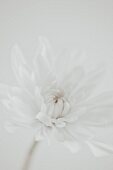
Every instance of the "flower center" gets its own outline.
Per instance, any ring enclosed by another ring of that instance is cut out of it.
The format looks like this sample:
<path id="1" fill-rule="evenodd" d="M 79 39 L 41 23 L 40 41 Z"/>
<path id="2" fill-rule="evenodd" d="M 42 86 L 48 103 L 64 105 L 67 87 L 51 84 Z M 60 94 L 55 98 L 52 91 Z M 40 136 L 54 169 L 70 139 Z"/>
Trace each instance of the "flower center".
<path id="1" fill-rule="evenodd" d="M 44 95 L 45 99 L 44 103 L 43 104 L 40 112 L 37 116 L 37 120 L 38 119 L 47 126 L 51 126 L 49 127 L 55 126 L 60 127 L 64 127 L 66 123 L 66 116 L 70 111 L 70 104 L 66 98 L 65 99 L 64 92 L 59 90 L 54 90 L 54 92 L 52 91 L 50 91 Z"/>
<path id="2" fill-rule="evenodd" d="M 65 117 L 65 115 L 69 112 L 70 106 L 69 102 L 65 99 L 64 92 L 59 90 L 59 91 L 53 94 L 51 94 L 50 98 L 52 98 L 52 100 L 48 100 L 51 102 L 48 102 L 47 107 L 47 111 L 48 109 L 47 114 L 53 119 L 57 119 Z"/>
<path id="3" fill-rule="evenodd" d="M 57 119 L 63 117 L 62 112 L 63 114 L 64 106 L 64 102 L 62 97 L 54 96 L 53 98 L 53 102 L 50 104 L 52 104 L 51 107 L 53 108 L 52 113 L 51 117 L 52 115 L 52 117 Z"/>
<path id="4" fill-rule="evenodd" d="M 56 96 L 54 97 L 53 98 L 55 104 L 58 103 L 58 96 Z"/>

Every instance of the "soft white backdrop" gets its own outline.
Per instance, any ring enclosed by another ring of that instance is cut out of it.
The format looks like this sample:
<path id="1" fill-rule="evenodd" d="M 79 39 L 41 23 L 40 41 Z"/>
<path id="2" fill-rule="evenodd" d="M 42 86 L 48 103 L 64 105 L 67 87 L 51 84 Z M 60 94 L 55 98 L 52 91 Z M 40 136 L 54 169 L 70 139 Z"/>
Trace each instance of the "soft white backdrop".
<path id="1" fill-rule="evenodd" d="M 34 56 L 34 51 L 37 45 L 37 40 L 39 35 L 46 36 L 50 40 L 53 46 L 55 51 L 60 51 L 65 48 L 72 49 L 80 49 L 85 51 L 92 60 L 106 63 L 106 67 L 108 68 L 108 72 L 102 87 L 108 89 L 113 89 L 113 67 L 112 69 L 113 63 L 113 0 L 0 0 L 0 82 L 12 84 L 16 83 L 10 64 L 10 51 L 13 44 L 18 43 L 21 47 L 26 57 Z M 70 153 L 67 149 L 55 143 L 51 146 L 48 146 L 47 143 L 42 143 L 36 151 L 33 160 L 31 169 L 34 170 L 93 170 L 113 170 L 113 155 L 108 157 L 102 158 L 98 158 L 93 157 L 88 148 L 85 148 L 78 153 L 80 154 L 74 154 Z M 28 149 L 33 138 L 28 134 L 31 132 L 25 131 L 19 131 L 13 135 L 8 134 L 2 127 L 3 121 L 8 117 L 3 112 L 1 108 L 0 110 L 0 170 L 20 170 Z M 113 138 L 112 134 L 110 138 L 113 143 Z"/>

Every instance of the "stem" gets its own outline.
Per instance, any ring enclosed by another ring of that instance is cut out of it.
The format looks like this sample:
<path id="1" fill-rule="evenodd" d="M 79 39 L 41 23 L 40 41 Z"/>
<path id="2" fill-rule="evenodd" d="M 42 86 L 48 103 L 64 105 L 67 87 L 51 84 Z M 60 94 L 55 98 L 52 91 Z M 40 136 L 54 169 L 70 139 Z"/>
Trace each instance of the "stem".
<path id="1" fill-rule="evenodd" d="M 25 160 L 25 162 L 23 166 L 23 169 L 21 170 L 29 170 L 29 167 L 31 162 L 32 156 L 36 147 L 38 143 L 37 141 L 34 141 L 33 144 L 32 144 L 30 149 Z"/>

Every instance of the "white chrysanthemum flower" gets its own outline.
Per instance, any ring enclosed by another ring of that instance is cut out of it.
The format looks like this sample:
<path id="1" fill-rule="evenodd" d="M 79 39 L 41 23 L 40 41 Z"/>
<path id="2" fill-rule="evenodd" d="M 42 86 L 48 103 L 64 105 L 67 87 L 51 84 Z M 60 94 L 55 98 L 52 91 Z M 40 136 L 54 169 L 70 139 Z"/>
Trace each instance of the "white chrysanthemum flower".
<path id="1" fill-rule="evenodd" d="M 68 56 L 64 55 L 58 57 L 54 57 L 51 52 L 50 46 L 46 39 L 41 38 L 39 46 L 36 56 L 32 60 L 31 66 L 28 65 L 17 45 L 12 50 L 12 67 L 18 81 L 19 85 L 18 87 L 12 87 L 1 85 L 2 102 L 7 109 L 11 114 L 15 113 L 15 117 L 12 118 L 12 122 L 6 124 L 9 131 L 14 131 L 14 129 L 20 126 L 23 127 L 28 127 L 32 128 L 35 133 L 35 140 L 39 141 L 46 138 L 50 140 L 53 137 L 58 141 L 65 145 L 73 152 L 77 152 L 82 147 L 83 143 L 87 144 L 90 148 L 94 155 L 99 156 L 105 155 L 113 152 L 113 148 L 102 142 L 96 141 L 96 133 L 93 133 L 92 128 L 97 127 L 106 128 L 104 127 L 113 121 L 113 96 L 111 92 L 104 92 L 92 98 L 92 94 L 95 87 L 100 74 L 98 71 L 92 71 L 91 73 L 86 70 L 81 62 L 76 62 L 81 59 L 73 55 Z"/>

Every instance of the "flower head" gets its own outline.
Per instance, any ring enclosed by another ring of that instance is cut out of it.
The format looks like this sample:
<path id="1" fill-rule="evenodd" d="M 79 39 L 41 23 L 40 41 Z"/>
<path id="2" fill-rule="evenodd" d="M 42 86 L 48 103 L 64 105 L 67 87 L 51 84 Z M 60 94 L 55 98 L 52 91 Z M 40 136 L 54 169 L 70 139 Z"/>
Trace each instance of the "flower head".
<path id="1" fill-rule="evenodd" d="M 93 70 L 90 72 L 85 68 L 83 63 L 84 57 L 80 62 L 80 58 L 75 55 L 68 55 L 54 56 L 51 51 L 51 48 L 47 40 L 41 37 L 36 56 L 32 60 L 31 65 L 24 59 L 23 55 L 18 46 L 14 46 L 12 50 L 12 67 L 19 85 L 20 86 L 12 87 L 5 85 L 1 85 L 2 102 L 9 113 L 10 112 L 15 115 L 12 119 L 12 124 L 7 122 L 7 129 L 11 131 L 18 127 L 28 127 L 32 128 L 35 133 L 35 140 L 42 140 L 46 138 L 50 140 L 53 137 L 58 141 L 67 146 L 71 151 L 76 152 L 80 149 L 83 143 L 87 144 L 95 155 L 98 156 L 104 155 L 113 152 L 113 148 L 96 140 L 96 133 L 93 133 L 92 128 L 96 127 L 100 127 L 104 129 L 106 125 L 109 125 L 113 120 L 113 96 L 111 92 L 103 92 L 103 93 L 93 97 L 92 96 L 94 89 L 97 84 L 101 74 L 98 70 Z"/>

